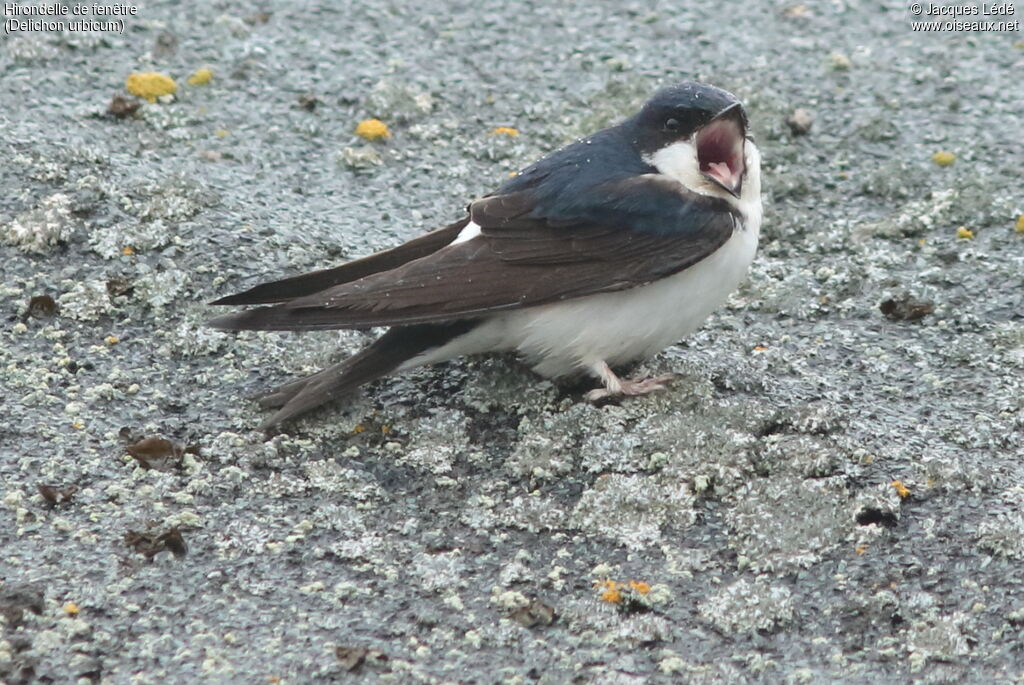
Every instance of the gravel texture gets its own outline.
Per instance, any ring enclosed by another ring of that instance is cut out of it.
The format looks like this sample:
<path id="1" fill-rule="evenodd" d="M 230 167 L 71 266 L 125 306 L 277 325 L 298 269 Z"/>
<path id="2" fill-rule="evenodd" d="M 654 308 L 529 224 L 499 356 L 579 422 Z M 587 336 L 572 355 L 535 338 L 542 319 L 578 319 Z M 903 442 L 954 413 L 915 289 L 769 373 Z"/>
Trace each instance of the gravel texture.
<path id="1" fill-rule="evenodd" d="M 1010 682 L 1024 671 L 1024 211 L 1022 146 L 1024 48 L 1021 33 L 916 33 L 901 3 L 500 2 L 268 2 L 151 2 L 128 20 L 125 33 L 31 32 L 4 35 L 0 44 L 0 313 L 0 682 L 348 682 L 562 682 Z M 728 88 L 746 103 L 764 163 L 766 220 L 760 252 L 747 283 L 701 331 L 642 367 L 680 375 L 670 392 L 599 409 L 581 402 L 580 389 L 545 384 L 509 357 L 463 360 L 380 382 L 268 439 L 254 430 L 263 414 L 245 397 L 350 353 L 369 339 L 361 333 L 227 335 L 201 327 L 212 299 L 259 282 L 365 255 L 457 218 L 463 206 L 541 155 L 630 113 L 656 88 L 685 76 Z M 135 109 L 123 86 L 129 73 L 153 71 L 173 77 L 178 93 Z M 369 142 L 353 135 L 358 122 L 383 120 L 392 136 Z M 202 66 L 214 73 L 206 85 L 187 81 Z"/>

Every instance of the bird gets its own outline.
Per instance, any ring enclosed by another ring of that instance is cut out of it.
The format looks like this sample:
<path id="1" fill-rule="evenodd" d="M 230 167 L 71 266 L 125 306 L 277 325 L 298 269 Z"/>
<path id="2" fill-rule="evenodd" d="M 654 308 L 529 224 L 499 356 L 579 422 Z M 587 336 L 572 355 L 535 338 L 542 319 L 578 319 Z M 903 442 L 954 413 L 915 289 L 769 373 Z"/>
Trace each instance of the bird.
<path id="1" fill-rule="evenodd" d="M 264 305 L 213 318 L 207 324 L 217 329 L 298 331 L 387 327 L 387 331 L 363 350 L 312 375 L 285 384 L 257 398 L 264 408 L 276 410 L 260 427 L 269 430 L 382 377 L 466 355 L 499 352 L 516 352 L 539 375 L 548 378 L 591 376 L 601 384 L 584 396 L 595 403 L 664 390 L 673 377 L 625 378 L 612 368 L 647 359 L 692 333 L 741 284 L 755 255 L 762 221 L 760 153 L 749 135 L 745 108 L 733 94 L 708 84 L 686 81 L 658 89 L 633 116 L 549 154 L 501 183 L 496 190 L 470 203 L 462 219 L 387 250 L 334 267 L 266 283 L 214 301 L 213 305 Z"/>

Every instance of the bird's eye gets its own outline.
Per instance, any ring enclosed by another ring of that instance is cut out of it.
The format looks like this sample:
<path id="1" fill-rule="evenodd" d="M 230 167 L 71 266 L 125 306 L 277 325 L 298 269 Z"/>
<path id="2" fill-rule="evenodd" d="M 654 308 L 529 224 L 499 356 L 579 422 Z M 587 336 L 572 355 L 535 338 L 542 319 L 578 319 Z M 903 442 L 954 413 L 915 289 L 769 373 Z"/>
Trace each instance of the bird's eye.
<path id="1" fill-rule="evenodd" d="M 666 131 L 677 132 L 680 128 L 680 122 L 674 118 L 670 118 L 665 121 L 664 127 Z"/>

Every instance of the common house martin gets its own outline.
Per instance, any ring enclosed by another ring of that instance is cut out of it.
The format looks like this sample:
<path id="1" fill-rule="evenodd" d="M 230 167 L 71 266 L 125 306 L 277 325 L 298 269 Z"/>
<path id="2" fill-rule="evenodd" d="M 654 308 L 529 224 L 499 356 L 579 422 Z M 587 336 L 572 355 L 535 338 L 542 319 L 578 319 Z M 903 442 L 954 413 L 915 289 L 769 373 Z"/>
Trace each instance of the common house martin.
<path id="1" fill-rule="evenodd" d="M 708 85 L 686 82 L 659 90 L 634 116 L 552 153 L 501 184 L 496 191 L 471 203 L 463 219 L 391 249 L 342 265 L 260 285 L 211 303 L 217 305 L 270 305 L 217 317 L 208 324 L 223 330 L 297 330 L 390 328 L 379 339 L 352 357 L 261 396 L 261 405 L 278 410 L 262 424 L 266 429 L 311 410 L 379 377 L 468 354 L 515 351 L 545 378 L 591 373 L 603 386 L 586 394 L 588 399 L 644 394 L 664 388 L 670 377 L 620 378 L 611 368 L 650 357 L 694 331 L 742 281 L 755 254 L 762 217 L 759 152 L 747 133 L 747 118 L 741 103 L 730 93 Z"/>

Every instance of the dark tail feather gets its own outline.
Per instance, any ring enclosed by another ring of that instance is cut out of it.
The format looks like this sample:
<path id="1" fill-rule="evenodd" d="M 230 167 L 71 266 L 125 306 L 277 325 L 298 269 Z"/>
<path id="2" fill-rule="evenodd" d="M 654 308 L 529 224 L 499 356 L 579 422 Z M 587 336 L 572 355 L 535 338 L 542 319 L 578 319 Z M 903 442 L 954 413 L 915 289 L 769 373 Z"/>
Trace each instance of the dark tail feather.
<path id="1" fill-rule="evenodd" d="M 358 280 L 368 275 L 393 269 L 409 261 L 423 257 L 449 244 L 469 222 L 467 218 L 409 241 L 395 248 L 346 263 L 338 267 L 316 271 L 285 279 L 258 285 L 246 291 L 218 299 L 210 305 L 245 305 L 278 303 L 313 294 L 337 285 Z"/>
<path id="2" fill-rule="evenodd" d="M 360 386 L 394 371 L 405 359 L 393 359 L 388 355 L 381 355 L 371 346 L 353 357 L 333 365 L 306 378 L 290 382 L 257 399 L 261 407 L 279 409 L 261 424 L 261 429 L 266 430 L 314 409 L 356 389 Z"/>
<path id="3" fill-rule="evenodd" d="M 275 305 L 236 312 L 215 317 L 206 322 L 207 326 L 221 330 L 236 331 L 240 330 L 293 331 L 353 328 L 369 328 L 375 326 L 376 322 L 369 324 L 362 323 L 361 319 L 371 318 L 372 314 L 361 314 L 342 309 L 335 310 L 324 308 L 317 309 L 309 308 L 299 310 L 290 308 L 285 305 Z M 350 324 L 346 319 L 360 319 L 356 323 Z"/>
<path id="4" fill-rule="evenodd" d="M 427 324 L 392 328 L 367 348 L 347 359 L 308 377 L 290 382 L 257 399 L 262 407 L 279 409 L 260 426 L 263 430 L 269 429 L 318 407 L 350 392 L 362 385 L 393 372 L 406 361 L 430 349 L 438 347 L 471 330 L 479 322 L 473 321 L 457 321 L 444 324 Z"/>

